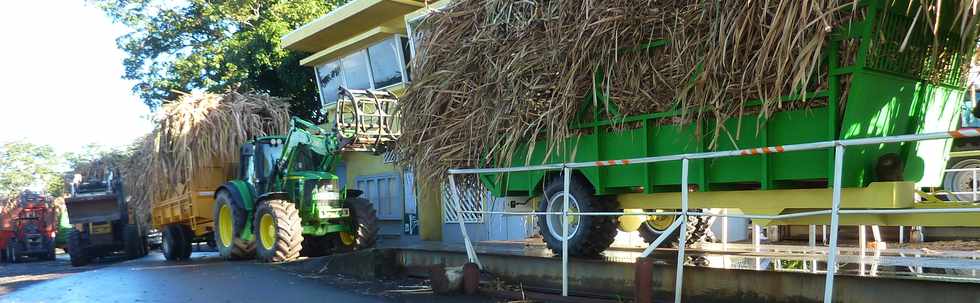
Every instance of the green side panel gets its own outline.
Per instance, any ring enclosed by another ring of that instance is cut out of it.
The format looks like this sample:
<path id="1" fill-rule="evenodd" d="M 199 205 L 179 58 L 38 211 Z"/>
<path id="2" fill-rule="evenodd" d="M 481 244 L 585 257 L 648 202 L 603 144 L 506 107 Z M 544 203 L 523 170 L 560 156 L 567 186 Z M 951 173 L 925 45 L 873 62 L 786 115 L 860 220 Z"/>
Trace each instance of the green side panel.
<path id="1" fill-rule="evenodd" d="M 827 131 L 829 122 L 828 115 L 829 108 L 824 107 L 800 110 L 781 112 L 772 116 L 766 126 L 766 131 L 769 137 L 769 145 L 785 145 L 806 143 L 831 140 Z M 827 178 L 831 152 L 824 150 L 768 154 L 771 163 L 769 176 L 773 181 L 794 180 L 809 180 Z"/>
<path id="2" fill-rule="evenodd" d="M 652 127 L 649 133 L 649 156 L 659 156 L 690 152 L 699 152 L 702 148 L 702 143 L 695 134 L 695 126 L 670 125 Z M 673 186 L 681 183 L 681 162 L 676 161 L 646 164 L 649 170 L 648 175 L 652 178 L 651 187 L 645 191 L 654 193 L 660 186 Z M 689 182 L 700 185 L 704 170 L 703 160 L 693 160 L 689 169 Z"/>
<path id="3" fill-rule="evenodd" d="M 707 160 L 707 166 L 708 182 L 713 183 L 756 182 L 761 181 L 763 155 L 720 158 Z M 766 134 L 760 134 L 757 127 L 759 123 L 757 115 L 746 115 L 741 119 L 733 118 L 725 121 L 724 128 L 718 136 L 716 150 L 735 150 L 760 146 L 764 146 L 762 137 Z M 713 131 L 716 127 L 713 123 L 708 125 Z"/>
<path id="4" fill-rule="evenodd" d="M 624 159 L 635 158 L 635 155 L 645 155 L 646 149 L 642 143 L 644 135 L 642 129 L 632 129 L 620 131 L 602 131 L 600 150 L 600 157 L 587 160 L 592 161 L 603 159 Z M 642 180 L 643 170 L 646 168 L 642 165 L 629 165 L 627 166 L 615 166 L 600 168 L 598 175 L 602 183 L 602 187 L 610 188 L 613 187 L 639 187 Z"/>

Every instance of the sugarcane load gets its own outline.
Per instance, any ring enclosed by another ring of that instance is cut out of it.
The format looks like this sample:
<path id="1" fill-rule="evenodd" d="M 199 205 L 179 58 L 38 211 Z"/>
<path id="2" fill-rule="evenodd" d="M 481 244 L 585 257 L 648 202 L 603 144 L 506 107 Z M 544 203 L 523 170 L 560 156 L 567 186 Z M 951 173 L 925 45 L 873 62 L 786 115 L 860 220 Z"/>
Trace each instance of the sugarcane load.
<path id="1" fill-rule="evenodd" d="M 412 84 L 401 99 L 402 134 L 398 147 L 403 162 L 413 167 L 419 178 L 442 183 L 449 168 L 525 166 L 546 163 L 592 162 L 719 150 L 733 150 L 800 143 L 954 130 L 956 126 L 977 36 L 975 1 L 588 1 L 456 1 L 424 18 L 418 25 Z M 538 196 L 538 211 L 561 211 L 561 196 L 571 195 L 574 211 L 678 209 L 675 193 L 681 189 L 680 162 L 667 162 L 575 169 L 568 194 L 559 174 L 539 171 L 490 175 L 459 181 L 467 188 L 484 186 L 497 196 Z M 756 205 L 752 201 L 767 200 L 788 190 L 824 190 L 832 179 L 833 151 L 761 154 L 747 157 L 691 160 L 689 180 L 693 208 L 757 208 L 776 214 L 826 206 L 827 201 Z M 867 207 L 910 207 L 917 189 L 940 186 L 949 142 L 937 141 L 850 148 L 844 159 L 843 186 L 871 193 Z M 570 255 L 595 255 L 608 247 L 616 230 L 637 230 L 649 242 L 671 225 L 675 216 L 650 216 L 634 228 L 614 217 L 582 217 L 571 224 Z M 553 251 L 561 246 L 557 230 L 561 216 L 542 216 L 538 224 Z M 745 198 L 715 199 L 713 192 L 736 191 Z M 705 221 L 688 230 L 703 233 Z"/>

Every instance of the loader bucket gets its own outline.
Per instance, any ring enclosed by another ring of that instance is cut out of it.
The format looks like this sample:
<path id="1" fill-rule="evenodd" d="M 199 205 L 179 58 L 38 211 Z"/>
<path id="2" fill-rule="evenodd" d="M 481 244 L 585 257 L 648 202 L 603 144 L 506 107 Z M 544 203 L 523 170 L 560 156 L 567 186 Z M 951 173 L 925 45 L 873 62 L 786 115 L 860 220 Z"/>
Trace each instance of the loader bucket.
<path id="1" fill-rule="evenodd" d="M 393 94 L 386 91 L 342 89 L 340 99 L 337 104 L 335 126 L 340 139 L 346 142 L 345 150 L 362 151 L 377 151 L 396 140 L 400 135 L 397 108 L 397 97 Z"/>
<path id="2" fill-rule="evenodd" d="M 79 224 L 110 221 L 121 219 L 123 215 L 120 209 L 117 194 L 103 194 L 103 195 L 77 196 L 65 200 L 67 209 L 69 222 L 71 224 Z"/>

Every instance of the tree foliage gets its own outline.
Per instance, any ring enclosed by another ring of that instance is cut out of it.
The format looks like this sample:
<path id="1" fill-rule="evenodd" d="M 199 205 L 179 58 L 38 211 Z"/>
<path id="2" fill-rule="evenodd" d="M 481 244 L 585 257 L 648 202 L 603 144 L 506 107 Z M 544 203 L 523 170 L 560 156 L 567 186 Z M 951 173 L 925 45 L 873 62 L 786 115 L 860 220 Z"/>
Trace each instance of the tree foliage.
<path id="1" fill-rule="evenodd" d="M 179 93 L 200 90 L 212 92 L 222 92 L 240 85 L 240 89 L 258 91 L 292 99 L 291 110 L 295 115 L 319 121 L 319 104 L 312 68 L 299 66 L 299 60 L 307 55 L 283 49 L 280 45 L 280 38 L 290 31 L 326 13 L 346 0 L 190 0 L 177 2 L 164 0 L 91 0 L 117 22 L 124 24 L 134 31 L 117 39 L 118 47 L 128 54 L 124 61 L 125 71 L 123 78 L 138 81 L 133 89 L 151 109 L 176 98 Z"/>
<path id="2" fill-rule="evenodd" d="M 24 141 L 12 141 L 0 144 L 0 196 L 11 197 L 24 190 L 30 188 L 37 190 L 44 189 L 49 195 L 58 196 L 62 194 L 64 182 L 58 170 L 59 158 L 51 146 L 45 145 L 39 145 Z"/>

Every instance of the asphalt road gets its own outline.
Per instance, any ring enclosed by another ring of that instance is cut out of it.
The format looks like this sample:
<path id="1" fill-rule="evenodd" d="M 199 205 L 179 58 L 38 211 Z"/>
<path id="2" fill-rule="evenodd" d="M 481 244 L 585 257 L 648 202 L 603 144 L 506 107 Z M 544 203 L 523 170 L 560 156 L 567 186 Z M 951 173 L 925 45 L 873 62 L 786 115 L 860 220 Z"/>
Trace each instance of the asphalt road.
<path id="1" fill-rule="evenodd" d="M 430 302 L 489 301 L 484 298 L 470 298 L 435 296 L 423 291 L 417 291 L 420 287 L 385 290 L 385 284 L 368 281 L 347 280 L 334 277 L 309 277 L 286 271 L 275 265 L 256 263 L 252 261 L 228 262 L 220 260 L 215 253 L 195 252 L 189 262 L 166 262 L 159 253 L 153 253 L 143 258 L 134 260 L 115 260 L 81 268 L 72 268 L 68 263 L 67 255 L 59 255 L 56 261 L 9 264 L 0 264 L 0 302 L 260 302 L 289 302 L 306 301 L 356 303 L 365 302 Z"/>

